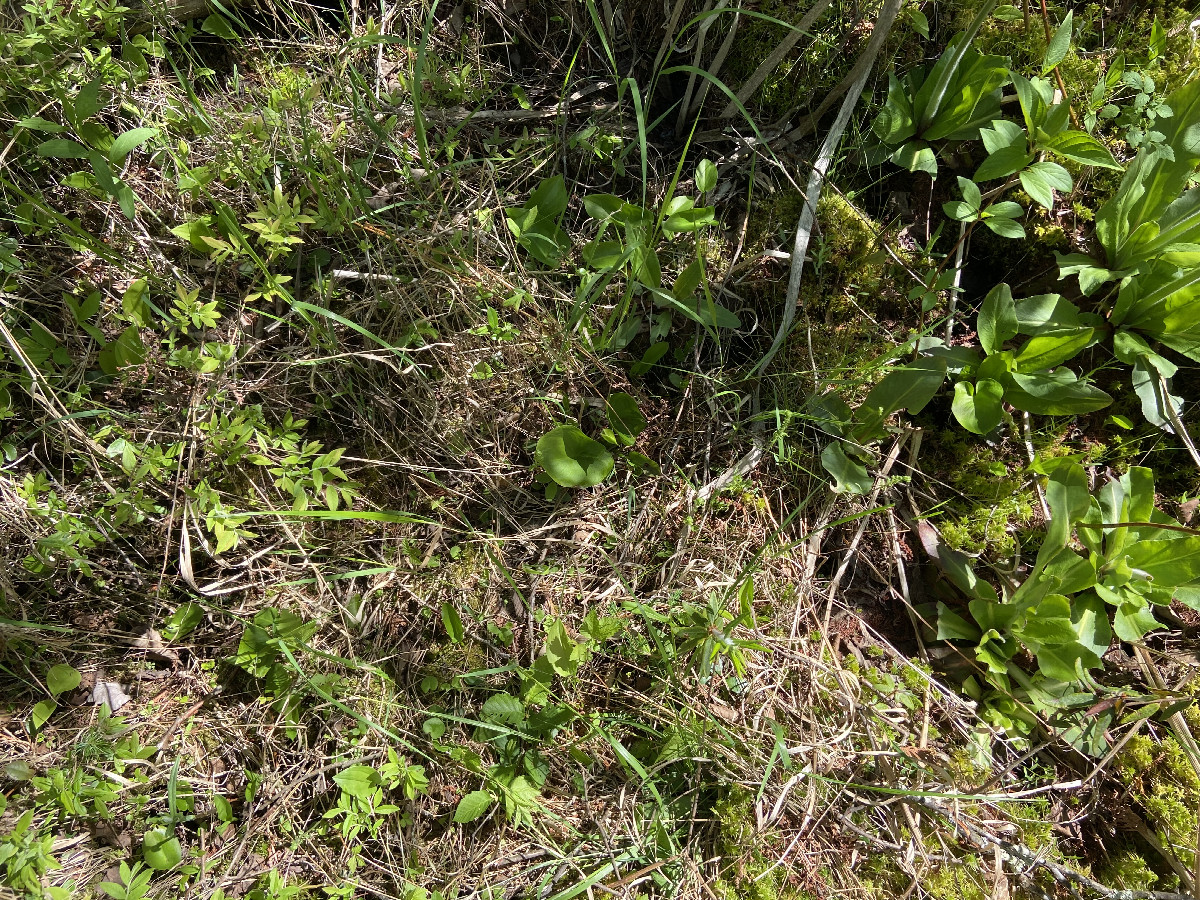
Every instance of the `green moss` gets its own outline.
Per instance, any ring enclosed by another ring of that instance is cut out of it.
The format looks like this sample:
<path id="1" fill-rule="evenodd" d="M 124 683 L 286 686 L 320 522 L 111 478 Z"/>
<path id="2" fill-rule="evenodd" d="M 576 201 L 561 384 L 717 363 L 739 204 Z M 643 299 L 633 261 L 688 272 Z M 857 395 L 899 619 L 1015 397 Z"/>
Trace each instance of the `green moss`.
<path id="1" fill-rule="evenodd" d="M 763 853 L 762 835 L 758 832 L 753 814 L 754 793 L 738 786 L 728 790 L 714 806 L 713 811 L 718 824 L 717 851 L 722 857 L 725 865 L 723 876 L 712 883 L 714 894 L 726 900 L 813 900 L 811 895 L 787 885 L 787 867 L 774 865 L 774 859 Z"/>
<path id="2" fill-rule="evenodd" d="M 1137 735 L 1129 741 L 1117 757 L 1115 771 L 1130 790 L 1133 799 L 1145 809 L 1148 821 L 1160 842 L 1184 858 L 1190 858 L 1196 845 L 1197 827 L 1197 810 L 1200 806 L 1200 781 L 1185 751 L 1173 737 L 1165 736 L 1156 742 L 1148 735 Z M 1112 883 L 1122 887 L 1147 886 L 1144 879 L 1151 868 L 1131 853 L 1124 857 L 1115 857 L 1111 870 Z M 1136 886 L 1129 882 L 1142 879 Z"/>
<path id="3" fill-rule="evenodd" d="M 1000 557 L 1011 556 L 1017 549 L 1017 531 L 1029 525 L 1033 516 L 1034 494 L 1023 473 L 1023 460 L 1014 456 L 1011 450 L 990 447 L 961 430 L 951 429 L 939 434 L 934 442 L 936 470 L 945 472 L 944 480 L 961 494 L 946 505 L 946 514 L 937 522 L 943 538 L 950 546 L 968 553 L 988 553 Z"/>
<path id="4" fill-rule="evenodd" d="M 1113 856 L 1107 865 L 1098 874 L 1103 883 L 1123 890 L 1151 890 L 1158 880 L 1157 875 L 1142 856 L 1131 850 L 1127 850 Z"/>

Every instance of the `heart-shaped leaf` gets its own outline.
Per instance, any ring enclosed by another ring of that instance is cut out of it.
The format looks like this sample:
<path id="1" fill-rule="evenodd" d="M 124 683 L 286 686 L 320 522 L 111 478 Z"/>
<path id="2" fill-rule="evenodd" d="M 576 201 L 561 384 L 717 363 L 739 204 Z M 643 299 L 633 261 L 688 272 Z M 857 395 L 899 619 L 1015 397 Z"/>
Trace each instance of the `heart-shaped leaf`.
<path id="1" fill-rule="evenodd" d="M 572 425 L 564 425 L 553 429 L 539 439 L 536 449 L 536 461 L 557 484 L 563 487 L 589 487 L 597 485 L 609 477 L 614 467 L 613 457 L 602 445 L 588 437 L 577 427 Z"/>

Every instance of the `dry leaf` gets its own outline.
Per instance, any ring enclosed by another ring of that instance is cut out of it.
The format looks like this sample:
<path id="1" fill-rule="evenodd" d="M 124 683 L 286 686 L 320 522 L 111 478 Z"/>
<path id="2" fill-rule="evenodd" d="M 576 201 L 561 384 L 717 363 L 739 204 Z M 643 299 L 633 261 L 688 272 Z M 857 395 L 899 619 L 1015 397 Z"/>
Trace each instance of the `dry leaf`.
<path id="1" fill-rule="evenodd" d="M 107 704 L 110 711 L 114 713 L 132 700 L 119 683 L 106 681 L 97 681 L 90 698 L 92 704 L 97 706 Z"/>
<path id="2" fill-rule="evenodd" d="M 151 628 L 133 641 L 132 646 L 136 649 L 143 650 L 150 656 L 158 660 L 170 663 L 174 666 L 178 666 L 180 662 L 179 654 L 165 645 L 161 635 L 156 629 Z"/>

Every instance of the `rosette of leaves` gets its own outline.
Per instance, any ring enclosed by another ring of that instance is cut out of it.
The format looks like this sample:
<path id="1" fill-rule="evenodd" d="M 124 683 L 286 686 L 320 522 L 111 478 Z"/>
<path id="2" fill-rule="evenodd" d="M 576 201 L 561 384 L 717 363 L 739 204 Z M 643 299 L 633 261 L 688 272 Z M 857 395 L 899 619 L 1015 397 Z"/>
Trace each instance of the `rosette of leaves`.
<path id="1" fill-rule="evenodd" d="M 980 435 L 988 434 L 1006 418 L 1005 404 L 1027 412 L 1044 415 L 1078 415 L 1101 409 L 1111 403 L 1111 397 L 1062 365 L 1099 340 L 1106 330 L 1102 317 L 1080 311 L 1076 305 L 1056 294 L 1037 295 L 1015 302 L 1008 284 L 999 284 L 988 293 L 980 308 L 977 323 L 981 354 L 973 348 L 946 348 L 941 341 L 928 341 L 923 344 L 926 353 L 946 360 L 948 370 L 956 380 L 952 411 L 957 421 L 967 430 Z M 1026 340 L 1008 349 L 1022 335 Z"/>
<path id="2" fill-rule="evenodd" d="M 944 546 L 936 547 L 937 563 L 965 599 L 965 604 L 938 603 L 938 638 L 972 646 L 979 669 L 971 690 L 982 695 L 980 683 L 1021 700 L 1066 730 L 1067 737 L 1088 752 L 1104 752 L 1104 731 L 1115 722 L 1116 712 L 1080 716 L 1107 692 L 1092 676 L 1114 637 L 1134 644 L 1161 625 L 1154 612 L 1176 601 L 1200 610 L 1200 533 L 1184 527 L 1155 507 L 1153 475 L 1149 469 L 1135 467 L 1090 493 L 1086 472 L 1077 460 L 1064 458 L 1036 463 L 1033 471 L 1046 477 L 1046 495 L 1052 516 L 1033 569 L 1017 588 L 997 590 L 977 574 L 967 556 Z M 1153 695 L 1137 699 L 1127 717 L 1169 713 L 1177 697 Z M 1036 661 L 1036 668 L 1028 672 L 1019 662 L 1018 652 L 1023 649 Z"/>
<path id="3" fill-rule="evenodd" d="M 1162 122 L 1164 141 L 1140 152 L 1126 172 L 1117 193 L 1097 212 L 1096 233 L 1105 255 L 1103 262 L 1083 254 L 1059 255 L 1060 278 L 1076 276 L 1084 296 L 1096 295 L 1114 331 L 1114 354 L 1133 368 L 1133 382 L 1148 420 L 1167 429 L 1178 420 L 1182 401 L 1170 394 L 1169 380 L 1176 367 L 1153 349 L 1153 341 L 1200 362 L 1200 188 L 1192 185 L 1200 154 L 1200 81 L 1194 79 L 1168 97 L 1174 116 Z"/>
<path id="4" fill-rule="evenodd" d="M 1008 79 L 1008 70 L 1003 57 L 982 55 L 969 46 L 996 4 L 995 0 L 983 4 L 966 31 L 956 36 L 929 72 L 919 68 L 910 71 L 901 79 L 890 76 L 887 101 L 871 126 L 883 147 L 891 149 L 890 161 L 911 171 L 922 171 L 937 176 L 937 159 L 933 143 L 946 140 L 971 140 L 979 137 L 979 128 L 1000 116 L 1001 89 Z"/>

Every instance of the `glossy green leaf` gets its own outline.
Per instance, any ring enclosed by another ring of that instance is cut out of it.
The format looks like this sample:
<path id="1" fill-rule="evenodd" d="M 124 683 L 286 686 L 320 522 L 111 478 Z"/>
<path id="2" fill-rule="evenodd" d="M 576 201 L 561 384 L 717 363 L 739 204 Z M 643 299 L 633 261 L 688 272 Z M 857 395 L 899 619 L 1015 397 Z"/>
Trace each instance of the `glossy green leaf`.
<path id="1" fill-rule="evenodd" d="M 959 423 L 970 432 L 981 435 L 989 434 L 1003 419 L 1003 386 L 997 382 L 989 379 L 981 379 L 976 385 L 964 380 L 956 384 L 952 407 L 952 412 Z"/>
<path id="2" fill-rule="evenodd" d="M 863 466 L 847 456 L 840 442 L 836 441 L 829 445 L 822 451 L 821 458 L 822 466 L 834 479 L 834 493 L 846 493 L 852 495 L 862 495 L 868 493 L 873 485 L 873 481 Z"/>
<path id="3" fill-rule="evenodd" d="M 1045 138 L 1039 142 L 1039 148 L 1046 150 L 1058 156 L 1081 164 L 1117 170 L 1122 169 L 1105 145 L 1091 135 L 1081 131 L 1067 130 Z"/>
<path id="4" fill-rule="evenodd" d="M 1018 349 L 1014 357 L 1014 366 L 1018 372 L 1031 373 L 1054 368 L 1072 358 L 1090 344 L 1095 330 L 1089 327 L 1077 327 L 1063 331 L 1047 333 L 1031 338 L 1025 345 Z"/>
<path id="5" fill-rule="evenodd" d="M 590 487 L 601 483 L 613 472 L 614 459 L 602 445 L 588 437 L 577 427 L 572 425 L 561 425 L 539 438 L 536 449 L 536 461 L 559 486 L 566 487 Z"/>
<path id="6" fill-rule="evenodd" d="M 201 30 L 205 32 L 227 40 L 236 40 L 237 36 L 228 21 L 218 13 L 214 12 L 207 17 L 201 25 Z"/>
<path id="7" fill-rule="evenodd" d="M 1064 367 L 1047 374 L 1031 374 L 1013 373 L 1010 377 L 1012 382 L 1006 389 L 1005 398 L 1015 407 L 1038 415 L 1077 415 L 1101 409 L 1111 404 L 1111 396 L 1086 382 L 1078 380 L 1074 374 Z"/>
<path id="8" fill-rule="evenodd" d="M 1069 192 L 1073 189 L 1073 181 L 1067 170 L 1057 163 L 1046 161 L 1034 163 L 1020 173 L 1020 182 L 1032 199 L 1048 210 L 1054 206 L 1054 191 Z"/>
<path id="9" fill-rule="evenodd" d="M 713 190 L 716 186 L 718 174 L 716 165 L 710 160 L 706 158 L 700 160 L 696 167 L 695 178 L 695 185 L 697 190 L 701 193 L 706 193 Z"/>
<path id="10" fill-rule="evenodd" d="M 976 326 L 982 348 L 989 356 L 1001 350 L 1004 343 L 1017 336 L 1019 327 L 1017 311 L 1009 286 L 1002 282 L 991 289 L 981 305 Z"/>

